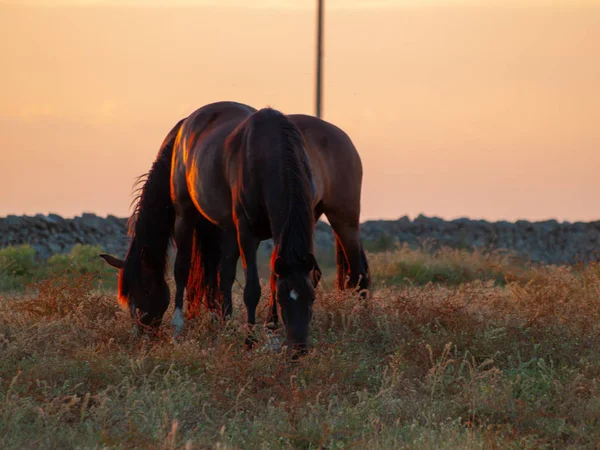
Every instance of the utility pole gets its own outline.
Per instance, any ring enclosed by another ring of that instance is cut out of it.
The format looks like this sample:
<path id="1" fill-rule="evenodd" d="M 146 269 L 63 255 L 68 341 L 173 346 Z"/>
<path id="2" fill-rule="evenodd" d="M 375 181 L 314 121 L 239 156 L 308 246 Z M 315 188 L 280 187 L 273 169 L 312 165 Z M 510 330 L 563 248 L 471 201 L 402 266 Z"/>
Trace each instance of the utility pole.
<path id="1" fill-rule="evenodd" d="M 323 4 L 324 0 L 317 0 L 317 46 L 316 77 L 316 117 L 321 118 L 322 104 L 322 47 L 323 25 Z"/>

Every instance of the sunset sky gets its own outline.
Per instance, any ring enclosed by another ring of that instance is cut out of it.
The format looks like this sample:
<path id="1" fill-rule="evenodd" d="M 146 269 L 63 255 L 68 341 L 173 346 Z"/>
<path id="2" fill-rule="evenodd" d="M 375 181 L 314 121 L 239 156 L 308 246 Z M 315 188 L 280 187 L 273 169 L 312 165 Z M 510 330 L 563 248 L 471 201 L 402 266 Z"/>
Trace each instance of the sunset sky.
<path id="1" fill-rule="evenodd" d="M 589 0 L 480 0 L 326 0 L 323 117 L 344 129 L 356 143 L 364 166 L 362 220 L 423 214 L 445 218 L 465 217 L 492 220 L 600 220 L 600 2 Z M 0 154 L 0 216 L 11 214 L 57 213 L 67 217 L 87 212 L 128 216 L 134 178 L 148 170 L 165 135 L 179 119 L 208 102 L 233 99 L 258 108 L 269 105 L 286 113 L 314 113 L 315 4 L 313 0 L 252 0 L 218 0 L 22 0 L 0 1 Z"/>

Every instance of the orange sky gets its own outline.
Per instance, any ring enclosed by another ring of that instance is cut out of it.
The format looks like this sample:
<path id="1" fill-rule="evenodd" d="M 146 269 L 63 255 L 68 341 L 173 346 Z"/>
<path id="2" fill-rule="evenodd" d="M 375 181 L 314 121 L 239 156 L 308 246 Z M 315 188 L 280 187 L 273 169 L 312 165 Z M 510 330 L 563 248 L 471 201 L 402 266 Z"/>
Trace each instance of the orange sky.
<path id="1" fill-rule="evenodd" d="M 505 0 L 500 7 L 490 2 L 439 0 L 327 0 L 323 117 L 344 128 L 356 143 L 364 162 L 363 220 L 423 214 L 451 218 L 591 220 L 600 219 L 600 2 L 523 0 Z M 0 215 L 54 212 L 66 216 L 90 212 L 128 216 L 132 183 L 137 175 L 147 171 L 165 134 L 183 116 L 209 102 L 231 98 L 260 108 L 269 104 L 287 113 L 314 112 L 314 0 L 257 0 L 258 8 L 241 8 L 242 0 L 222 0 L 227 9 L 210 0 L 179 0 L 180 7 L 166 7 L 166 0 L 92 1 L 0 0 L 0 99 L 0 154 Z M 160 8 L 140 7 L 149 2 Z"/>

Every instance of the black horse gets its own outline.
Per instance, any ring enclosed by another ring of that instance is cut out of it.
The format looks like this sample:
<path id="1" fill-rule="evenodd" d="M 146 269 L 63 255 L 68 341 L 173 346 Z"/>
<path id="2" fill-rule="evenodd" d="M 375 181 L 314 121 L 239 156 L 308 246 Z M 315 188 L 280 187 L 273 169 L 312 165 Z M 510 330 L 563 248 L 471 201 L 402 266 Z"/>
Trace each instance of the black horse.
<path id="1" fill-rule="evenodd" d="M 200 109 L 174 128 L 163 144 L 163 149 L 172 147 L 171 162 L 167 151 L 161 152 L 148 176 L 132 224 L 132 239 L 125 261 L 103 254 L 108 263 L 121 269 L 119 279 L 119 299 L 135 314 L 139 310 L 141 324 L 158 327 L 169 303 L 169 291 L 165 281 L 166 256 L 169 239 L 173 232 L 177 247 L 175 278 L 177 286 L 174 324 L 177 330 L 183 326 L 183 292 L 188 280 L 195 231 L 203 231 L 196 227 L 218 227 L 218 244 L 222 261 L 236 261 L 241 254 L 246 276 L 244 297 L 250 328 L 255 324 L 257 306 L 261 292 L 257 264 L 257 248 L 261 240 L 274 238 L 272 268 L 277 292 L 276 299 L 280 307 L 289 345 L 301 348 L 306 347 L 315 294 L 310 274 L 317 267 L 313 252 L 313 237 L 315 221 L 316 192 L 310 163 L 300 131 L 284 114 L 269 108 L 249 113 L 244 105 L 232 103 L 217 113 L 209 107 Z M 222 263 L 218 278 L 220 291 L 223 295 L 223 314 L 231 314 L 231 289 L 235 275 L 235 265 Z M 168 175 L 171 189 L 164 189 L 165 179 Z"/>

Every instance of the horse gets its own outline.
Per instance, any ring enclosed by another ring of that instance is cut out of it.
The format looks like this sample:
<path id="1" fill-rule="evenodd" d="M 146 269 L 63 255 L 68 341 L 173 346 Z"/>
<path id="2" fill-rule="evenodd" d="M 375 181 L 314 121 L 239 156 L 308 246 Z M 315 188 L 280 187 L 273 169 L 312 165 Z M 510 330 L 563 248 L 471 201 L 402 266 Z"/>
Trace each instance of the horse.
<path id="1" fill-rule="evenodd" d="M 334 230 L 337 273 L 337 286 L 340 291 L 350 288 L 357 289 L 363 299 L 370 286 L 370 276 L 368 263 L 360 238 L 360 201 L 362 182 L 362 164 L 358 152 L 346 133 L 334 125 L 313 116 L 301 114 L 291 114 L 287 117 L 299 128 L 304 137 L 316 185 L 315 222 L 324 214 Z M 234 256 L 222 257 L 219 244 L 219 229 L 206 223 L 200 223 L 196 231 L 192 248 L 192 261 L 187 284 L 186 300 L 192 316 L 202 302 L 208 310 L 217 310 L 220 304 L 224 315 L 228 314 L 231 295 L 231 291 L 219 289 L 219 274 L 221 270 L 235 273 L 238 259 Z M 266 324 L 271 329 L 279 328 L 279 318 L 277 312 L 277 286 L 275 272 L 271 271 L 271 291 L 270 306 Z M 317 263 L 312 274 L 315 289 L 321 278 L 321 271 Z"/>
<path id="2" fill-rule="evenodd" d="M 231 316 L 231 293 L 240 246 L 229 227 L 224 225 L 229 217 L 233 218 L 232 197 L 240 194 L 223 181 L 223 162 L 212 166 L 207 154 L 218 155 L 232 148 L 234 130 L 258 110 L 237 102 L 218 102 L 203 106 L 177 123 L 164 139 L 151 169 L 146 176 L 129 223 L 130 244 L 124 261 L 107 254 L 100 255 L 108 264 L 119 269 L 118 301 L 135 317 L 139 310 L 141 324 L 157 329 L 169 304 L 170 296 L 165 277 L 168 244 L 173 236 L 177 247 L 175 266 L 176 295 L 173 323 L 177 335 L 183 327 L 183 296 L 187 284 L 188 302 L 211 289 L 218 290 L 222 300 L 222 315 Z M 370 285 L 368 266 L 359 236 L 360 192 L 362 180 L 362 168 L 359 156 L 349 137 L 340 129 L 322 120 L 307 115 L 291 115 L 287 118 L 301 134 L 312 175 L 313 205 L 313 222 L 323 214 L 327 216 L 335 233 L 338 268 L 338 286 L 345 289 L 346 274 L 350 283 L 366 290 Z M 273 257 L 271 284 L 275 292 L 280 285 L 284 294 L 272 296 L 271 307 L 276 311 L 275 299 L 280 305 L 286 323 L 283 307 L 289 299 L 300 295 L 286 280 L 287 267 L 284 258 Z M 246 252 L 242 251 L 242 259 L 248 275 L 244 296 L 247 300 L 249 325 L 254 323 L 256 294 L 260 295 L 251 257 L 256 252 L 246 247 Z M 254 232 L 252 240 L 258 246 L 259 241 L 273 237 L 263 218 L 260 232 Z M 303 257 L 303 269 L 311 267 L 316 274 L 312 281 L 313 286 L 320 271 L 312 255 Z M 302 346 L 304 330 L 288 334 Z M 210 197 L 209 206 L 200 203 L 200 199 Z M 303 286 L 299 290 L 304 295 L 311 290 Z M 214 187 L 203 180 L 214 180 Z"/>

